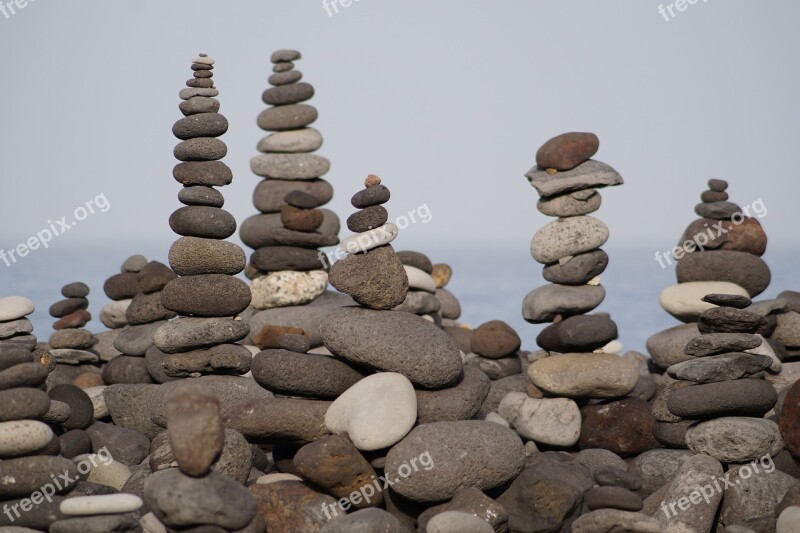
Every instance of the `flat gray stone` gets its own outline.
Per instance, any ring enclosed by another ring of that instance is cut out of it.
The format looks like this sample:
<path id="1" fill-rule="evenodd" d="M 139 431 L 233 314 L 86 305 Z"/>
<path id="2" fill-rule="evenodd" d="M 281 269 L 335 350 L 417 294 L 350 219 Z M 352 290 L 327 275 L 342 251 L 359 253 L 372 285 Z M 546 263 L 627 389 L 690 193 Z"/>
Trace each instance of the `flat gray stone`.
<path id="1" fill-rule="evenodd" d="M 622 177 L 610 165 L 591 159 L 568 171 L 560 172 L 550 176 L 545 169 L 535 166 L 525 174 L 531 184 L 537 191 L 541 197 L 550 197 L 565 193 L 587 189 L 619 185 L 624 183 Z"/>

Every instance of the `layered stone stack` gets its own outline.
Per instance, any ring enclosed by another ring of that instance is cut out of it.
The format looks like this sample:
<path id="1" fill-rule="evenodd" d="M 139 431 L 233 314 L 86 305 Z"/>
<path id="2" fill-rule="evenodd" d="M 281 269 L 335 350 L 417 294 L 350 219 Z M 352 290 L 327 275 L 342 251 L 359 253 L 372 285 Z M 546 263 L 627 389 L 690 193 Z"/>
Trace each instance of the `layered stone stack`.
<path id="1" fill-rule="evenodd" d="M 250 351 L 236 343 L 249 333 L 249 324 L 235 317 L 249 306 L 251 298 L 249 286 L 234 276 L 244 269 L 244 254 L 237 245 L 223 241 L 235 232 L 236 224 L 234 217 L 222 208 L 224 197 L 214 186 L 229 184 L 232 178 L 230 169 L 221 160 L 227 152 L 226 144 L 217 138 L 227 131 L 228 121 L 218 113 L 219 103 L 214 97 L 218 95 L 211 78 L 214 60 L 202 54 L 191 65 L 196 77 L 187 82 L 188 88 L 181 91 L 181 110 L 186 116 L 173 125 L 173 134 L 182 141 L 174 148 L 174 156 L 181 161 L 174 169 L 173 176 L 185 186 L 179 193 L 179 199 L 185 206 L 173 212 L 169 220 L 170 228 L 181 237 L 173 243 L 169 253 L 171 267 L 178 277 L 165 284 L 160 300 L 164 309 L 177 313 L 181 317 L 161 325 L 154 335 L 154 344 L 164 355 L 160 365 L 174 376 L 197 376 L 210 373 L 243 374 L 250 370 Z"/>
<path id="2" fill-rule="evenodd" d="M 95 363 L 100 359 L 96 354 L 90 351 L 96 342 L 94 336 L 89 330 L 83 328 L 91 319 L 91 315 L 88 311 L 89 302 L 87 298 L 90 291 L 89 287 L 81 282 L 73 282 L 62 287 L 61 293 L 64 299 L 53 304 L 49 310 L 50 315 L 58 320 L 53 325 L 55 331 L 50 337 L 48 342 L 51 352 L 57 363 L 76 365 L 83 363 Z"/>
<path id="3" fill-rule="evenodd" d="M 161 304 L 162 292 L 168 282 L 176 278 L 176 274 L 167 266 L 157 261 L 151 261 L 137 272 L 137 280 L 139 291 L 132 299 L 126 310 L 125 318 L 128 325 L 120 331 L 114 341 L 114 348 L 121 353 L 106 364 L 103 370 L 103 381 L 109 385 L 117 383 L 148 383 L 152 381 L 162 382 L 163 371 L 145 356 L 149 353 L 153 353 L 155 332 L 169 320 L 178 316 L 175 312 L 164 308 Z"/>
<path id="4" fill-rule="evenodd" d="M 762 293 L 770 283 L 771 275 L 769 267 L 761 258 L 767 247 L 767 237 L 758 220 L 750 215 L 764 215 L 758 209 L 757 201 L 749 206 L 746 214 L 738 205 L 728 201 L 728 182 L 712 178 L 708 183 L 709 189 L 700 194 L 702 202 L 695 207 L 695 213 L 701 217 L 689 224 L 676 247 L 668 253 L 656 255 L 664 268 L 676 261 L 677 284 L 664 288 L 659 299 L 662 308 L 685 324 L 673 327 L 652 336 L 647 340 L 647 348 L 654 362 L 663 369 L 687 359 L 683 349 L 687 342 L 698 335 L 697 322 L 701 314 L 714 306 L 702 298 L 709 294 L 729 294 L 752 298 Z M 758 311 L 766 316 L 779 312 L 777 307 L 763 307 Z M 777 363 L 772 370 L 779 371 L 781 367 Z"/>
<path id="5" fill-rule="evenodd" d="M 531 241 L 531 254 L 536 261 L 544 265 L 543 276 L 550 284 L 534 290 L 527 295 L 523 303 L 523 317 L 530 323 L 554 323 L 542 331 L 536 341 L 545 350 L 560 352 L 591 352 L 604 346 L 617 337 L 617 326 L 605 315 L 585 315 L 599 305 L 606 295 L 598 277 L 608 265 L 608 257 L 601 248 L 609 236 L 609 230 L 601 221 L 588 215 L 600 208 L 601 200 L 598 188 L 623 184 L 622 178 L 614 169 L 603 163 L 590 159 L 600 146 L 597 137 L 590 133 L 567 133 L 551 139 L 540 148 L 536 156 L 537 165 L 526 175 L 541 197 L 536 207 L 544 214 L 558 218 L 538 231 Z"/>
<path id="6" fill-rule="evenodd" d="M 34 312 L 35 306 L 33 302 L 26 298 L 19 296 L 10 296 L 0 299 L 0 349 L 8 349 L 19 347 L 31 351 L 36 347 L 37 340 L 33 333 L 33 323 L 26 317 Z"/>
<path id="7" fill-rule="evenodd" d="M 260 128 L 271 133 L 260 141 L 257 148 L 261 154 L 251 159 L 251 170 L 263 179 L 254 192 L 254 205 L 262 213 L 246 219 L 241 228 L 242 241 L 255 250 L 251 257 L 247 275 L 252 279 L 253 307 L 258 310 L 307 304 L 326 292 L 328 281 L 325 269 L 329 266 L 318 248 L 338 244 L 339 219 L 332 211 L 320 208 L 333 197 L 333 187 L 322 178 L 330 168 L 329 160 L 313 153 L 321 147 L 323 140 L 321 134 L 310 126 L 318 117 L 317 109 L 305 102 L 314 96 L 314 86 L 301 81 L 302 73 L 294 68 L 294 62 L 301 58 L 300 52 L 290 50 L 280 50 L 272 54 L 273 72 L 268 81 L 273 86 L 263 92 L 262 100 L 270 106 L 259 115 L 257 122 Z"/>
<path id="8" fill-rule="evenodd" d="M 106 295 L 113 302 L 105 305 L 101 310 L 100 320 L 108 329 L 116 330 L 127 325 L 126 311 L 133 297 L 140 292 L 138 281 L 138 273 L 149 263 L 143 255 L 133 255 L 123 262 L 120 273 L 111 276 L 105 282 L 103 288 Z"/>
<path id="9" fill-rule="evenodd" d="M 428 257 L 422 253 L 410 251 L 397 252 L 397 257 L 401 262 L 408 278 L 409 288 L 405 300 L 394 310 L 410 312 L 417 315 L 422 316 L 438 325 L 442 324 L 441 303 L 437 295 L 437 286 L 432 276 L 433 270 L 433 265 Z"/>

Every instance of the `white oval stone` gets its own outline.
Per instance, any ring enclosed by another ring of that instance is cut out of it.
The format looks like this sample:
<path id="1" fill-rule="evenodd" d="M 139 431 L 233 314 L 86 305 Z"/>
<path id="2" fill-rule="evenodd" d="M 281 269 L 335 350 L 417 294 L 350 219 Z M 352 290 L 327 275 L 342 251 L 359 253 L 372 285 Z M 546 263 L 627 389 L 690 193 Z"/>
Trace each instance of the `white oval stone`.
<path id="1" fill-rule="evenodd" d="M 136 511 L 142 507 L 143 503 L 142 499 L 134 494 L 121 493 L 116 494 L 85 496 L 64 499 L 60 504 L 59 509 L 62 514 L 75 516 L 107 514 L 118 514 Z"/>
<path id="2" fill-rule="evenodd" d="M 424 271 L 418 268 L 408 265 L 403 265 L 407 275 L 409 283 L 409 289 L 419 289 L 434 294 L 436 293 L 436 284 L 432 277 Z"/>
<path id="3" fill-rule="evenodd" d="M 606 242 L 609 236 L 609 230 L 603 222 L 591 216 L 576 216 L 572 217 L 559 219 L 544 226 L 533 236 L 531 243 L 531 254 L 536 261 L 543 264 L 552 264 L 567 256 L 572 256 L 599 248 Z"/>
<path id="4" fill-rule="evenodd" d="M 532 398 L 521 392 L 511 392 L 504 397 L 499 406 L 498 412 L 517 432 L 521 436 L 539 443 L 557 446 L 572 446 L 579 440 L 581 427 L 581 417 L 579 409 L 575 402 L 567 398 L 539 399 Z"/>
<path id="5" fill-rule="evenodd" d="M 259 310 L 307 304 L 312 301 L 326 291 L 328 284 L 328 274 L 323 269 L 305 272 L 287 271 L 276 272 L 254 279 L 251 288 L 252 299 L 250 303 L 252 307 Z"/>
<path id="6" fill-rule="evenodd" d="M 796 506 L 790 506 L 783 510 L 777 520 L 776 529 L 776 533 L 797 533 L 800 529 L 800 507 Z"/>
<path id="7" fill-rule="evenodd" d="M 325 422 L 327 429 L 335 434 L 347 433 L 355 446 L 360 450 L 370 451 L 389 447 L 397 443 L 412 429 L 417 417 L 417 403 L 416 396 L 412 383 L 402 374 L 390 372 L 372 374 L 361 380 L 341 394 L 331 405 L 326 413 Z"/>
<path id="8" fill-rule="evenodd" d="M 257 146 L 257 150 L 263 153 L 277 152 L 278 153 L 307 153 L 312 152 L 320 148 L 323 143 L 323 138 L 319 131 L 310 127 L 297 130 L 293 130 L 277 132 L 267 136 L 262 139 Z"/>
<path id="9" fill-rule="evenodd" d="M 702 312 L 717 306 L 700 300 L 708 294 L 729 294 L 749 297 L 749 293 L 745 289 L 734 283 L 719 281 L 700 281 L 675 284 L 664 289 L 659 296 L 659 302 L 663 309 L 679 320 L 686 323 L 696 322 Z"/>
<path id="10" fill-rule="evenodd" d="M 111 329 L 117 329 L 127 325 L 126 312 L 132 301 L 133 300 L 128 299 L 126 300 L 115 301 L 105 305 L 101 310 L 99 320 L 107 327 Z"/>
<path id="11" fill-rule="evenodd" d="M 4 422 L 0 423 L 0 458 L 5 458 L 16 457 L 24 455 L 32 454 L 46 447 L 52 440 L 54 436 L 52 431 L 48 425 L 42 422 L 35 420 L 16 420 L 14 421 Z"/>
<path id="12" fill-rule="evenodd" d="M 342 240 L 340 246 L 341 249 L 350 254 L 354 254 L 360 252 L 365 252 L 371 249 L 388 244 L 394 240 L 397 236 L 399 231 L 398 227 L 392 223 L 387 223 L 382 226 L 373 229 L 366 232 L 355 234 Z"/>
<path id="13" fill-rule="evenodd" d="M 35 306 L 33 302 L 27 298 L 20 296 L 7 296 L 9 297 L 0 298 L 0 322 L 3 322 L 15 320 L 22 318 L 34 312 Z"/>
<path id="14" fill-rule="evenodd" d="M 271 473 L 258 477 L 256 481 L 257 484 L 268 484 L 280 481 L 303 481 L 303 479 L 299 477 L 292 474 L 286 473 Z"/>
<path id="15" fill-rule="evenodd" d="M 460 511 L 444 511 L 433 516 L 429 521 L 425 529 L 425 533 L 493 533 L 494 529 L 488 522 L 473 514 Z"/>
<path id="16" fill-rule="evenodd" d="M 93 413 L 93 418 L 96 420 L 109 416 L 109 411 L 103 393 L 107 386 L 97 386 L 84 389 L 84 392 L 88 395 L 92 402 L 94 410 Z"/>

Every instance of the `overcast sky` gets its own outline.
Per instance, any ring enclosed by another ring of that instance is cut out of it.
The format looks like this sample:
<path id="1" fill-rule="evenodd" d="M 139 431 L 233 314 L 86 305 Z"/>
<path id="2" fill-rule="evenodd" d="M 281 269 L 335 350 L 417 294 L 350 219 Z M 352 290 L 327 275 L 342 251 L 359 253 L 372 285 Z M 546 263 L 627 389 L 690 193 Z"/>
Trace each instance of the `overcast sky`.
<path id="1" fill-rule="evenodd" d="M 586 1 L 358 0 L 331 17 L 318 0 L 268 0 L 72 1 L 36 0 L 7 18 L 0 13 L 2 89 L 0 248 L 8 249 L 102 193 L 112 208 L 89 217 L 52 245 L 62 247 L 100 241 L 164 243 L 164 253 L 174 237 L 167 224 L 180 185 L 172 179 L 172 124 L 180 117 L 178 92 L 190 76 L 190 61 L 201 51 L 217 59 L 214 79 L 231 129 L 224 137 L 235 183 L 223 188 L 227 208 L 240 222 L 255 212 L 250 196 L 258 180 L 248 169 L 262 132 L 255 124 L 274 49 L 295 47 L 304 53 L 298 67 L 317 92 L 314 99 L 325 144 L 318 153 L 331 159 L 335 199 L 330 205 L 344 220 L 353 210 L 348 201 L 369 172 L 380 175 L 392 191 L 389 213 L 393 218 L 426 203 L 434 220 L 408 230 L 400 247 L 527 248 L 533 232 L 550 220 L 535 210 L 537 195 L 524 177 L 541 143 L 564 131 L 593 131 L 602 140 L 597 157 L 622 173 L 626 185 L 603 191 L 603 206 L 597 214 L 612 229 L 611 245 L 668 249 L 694 217 L 693 207 L 710 176 L 729 179 L 731 199 L 745 206 L 761 198 L 769 213 L 761 220 L 775 248 L 797 247 L 797 125 L 800 121 L 800 71 L 798 67 L 800 3 L 789 1 L 702 0 L 672 17 L 659 15 L 658 0 Z"/>

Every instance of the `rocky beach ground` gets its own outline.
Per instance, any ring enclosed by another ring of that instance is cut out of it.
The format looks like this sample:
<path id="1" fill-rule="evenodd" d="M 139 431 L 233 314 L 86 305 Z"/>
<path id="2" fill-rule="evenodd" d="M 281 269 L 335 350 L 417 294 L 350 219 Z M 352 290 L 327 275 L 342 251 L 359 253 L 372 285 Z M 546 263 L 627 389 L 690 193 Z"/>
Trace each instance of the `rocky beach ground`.
<path id="1" fill-rule="evenodd" d="M 450 282 L 459 270 L 432 254 L 393 248 L 400 229 L 390 221 L 392 182 L 370 173 L 351 199 L 351 214 L 325 209 L 335 190 L 324 178 L 331 161 L 315 153 L 323 145 L 311 86 L 296 67 L 301 53 L 282 49 L 271 56 L 272 70 L 256 124 L 269 134 L 258 142 L 250 170 L 260 178 L 252 197 L 257 213 L 238 224 L 219 189 L 233 181 L 222 136 L 229 129 L 213 79 L 215 61 L 203 53 L 193 60 L 173 129 L 179 204 L 168 220 L 176 239 L 161 262 L 132 253 L 96 295 L 85 283 L 68 281 L 51 302 L 34 302 L 22 295 L 0 296 L 0 533 L 215 532 L 617 533 L 797 533 L 800 522 L 800 293 L 783 286 L 777 298 L 759 299 L 773 280 L 764 256 L 768 238 L 757 219 L 729 199 L 736 183 L 710 179 L 677 247 L 662 258 L 675 268 L 676 284 L 664 288 L 658 303 L 678 324 L 647 339 L 647 354 L 620 349 L 618 326 L 609 314 L 594 311 L 615 288 L 600 281 L 613 256 L 602 249 L 612 230 L 601 221 L 602 194 L 625 184 L 621 174 L 596 158 L 601 141 L 591 132 L 564 133 L 544 142 L 526 176 L 538 197 L 537 209 L 554 220 L 534 232 L 529 251 L 547 284 L 510 303 L 531 324 L 548 324 L 528 347 L 522 339 L 532 337 L 497 319 L 473 326 Z M 53 332 L 36 332 L 27 316 L 49 303 Z M 98 318 L 106 330 L 90 333 L 89 297 L 106 301 Z M 332 265 L 319 249 L 338 244 L 342 253 Z M 251 254 L 228 240 L 237 230 Z M 340 239 L 340 216 L 351 234 Z"/>

